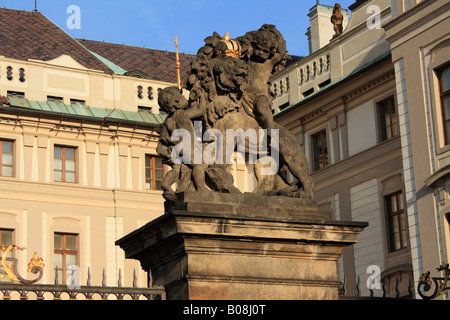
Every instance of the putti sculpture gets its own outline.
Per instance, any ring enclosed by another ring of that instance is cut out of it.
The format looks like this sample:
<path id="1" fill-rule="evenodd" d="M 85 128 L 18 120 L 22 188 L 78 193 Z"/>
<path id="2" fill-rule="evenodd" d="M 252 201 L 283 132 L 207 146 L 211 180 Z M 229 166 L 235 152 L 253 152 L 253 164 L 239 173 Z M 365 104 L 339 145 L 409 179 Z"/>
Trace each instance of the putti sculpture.
<path id="1" fill-rule="evenodd" d="M 188 98 L 183 97 L 183 89 L 179 81 L 177 87 L 169 87 L 159 92 L 158 101 L 160 107 L 168 116 L 161 130 L 157 151 L 167 165 L 173 168 L 167 173 L 162 185 L 164 199 L 175 202 L 176 192 L 197 191 L 200 196 L 210 192 L 241 193 L 234 185 L 231 170 L 235 152 L 238 154 L 238 163 L 243 161 L 253 167 L 257 183 L 253 194 L 295 197 L 312 200 L 314 185 L 309 173 L 307 160 L 295 136 L 285 128 L 274 122 L 271 107 L 274 95 L 268 78 L 283 67 L 287 59 L 287 52 L 284 38 L 274 25 L 264 24 L 259 30 L 247 32 L 244 36 L 233 39 L 227 34 L 223 37 L 215 32 L 205 39 L 205 45 L 199 49 L 184 87 L 190 93 Z M 285 165 L 294 178 L 294 182 L 288 182 L 285 176 L 280 172 Z M 176 182 L 176 191 L 172 187 Z"/>

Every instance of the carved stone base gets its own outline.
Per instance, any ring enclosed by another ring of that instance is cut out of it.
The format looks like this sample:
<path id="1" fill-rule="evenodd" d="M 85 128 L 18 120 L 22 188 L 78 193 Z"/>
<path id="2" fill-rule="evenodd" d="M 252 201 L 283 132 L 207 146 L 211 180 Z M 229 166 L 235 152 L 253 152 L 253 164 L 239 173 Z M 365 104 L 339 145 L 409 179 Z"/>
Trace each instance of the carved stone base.
<path id="1" fill-rule="evenodd" d="M 115 243 L 125 250 L 126 258 L 139 260 L 143 269 L 150 272 L 154 287 L 161 285 L 166 288 L 167 299 L 218 299 L 223 300 L 246 299 L 262 300 L 267 299 L 337 299 L 339 285 L 336 262 L 340 256 L 343 248 L 357 242 L 357 236 L 368 223 L 330 221 L 328 213 L 318 212 L 314 201 L 291 198 L 249 195 L 212 194 L 200 197 L 194 193 L 178 194 L 177 202 L 171 211 L 124 237 Z"/>

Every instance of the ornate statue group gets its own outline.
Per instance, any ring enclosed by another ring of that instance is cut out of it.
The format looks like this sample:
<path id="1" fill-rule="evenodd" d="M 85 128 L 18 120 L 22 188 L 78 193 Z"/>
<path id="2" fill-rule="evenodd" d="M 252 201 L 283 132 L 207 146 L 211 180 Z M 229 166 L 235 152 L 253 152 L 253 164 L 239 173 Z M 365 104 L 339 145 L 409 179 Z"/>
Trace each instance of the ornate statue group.
<path id="1" fill-rule="evenodd" d="M 161 130 L 157 151 L 172 168 L 166 175 L 162 185 L 164 199 L 171 201 L 175 201 L 175 192 L 194 190 L 200 193 L 215 192 L 240 193 L 233 183 L 233 177 L 230 173 L 232 165 L 226 161 L 230 155 L 225 152 L 224 146 L 231 143 L 235 151 L 242 151 L 244 158 L 249 158 L 256 149 L 257 161 L 250 164 L 253 168 L 258 185 L 253 192 L 257 194 L 269 194 L 313 199 L 313 182 L 309 175 L 308 163 L 295 136 L 286 129 L 274 122 L 271 110 L 273 95 L 269 78 L 286 63 L 286 51 L 285 40 L 275 26 L 266 24 L 257 30 L 249 32 L 235 39 L 230 39 L 227 33 L 223 38 L 216 33 L 205 39 L 205 45 L 199 49 L 190 71 L 185 87 L 189 92 L 189 98 L 184 98 L 181 88 L 173 87 L 166 88 L 159 93 L 158 100 L 160 110 L 169 114 Z M 226 137 L 229 129 L 238 130 L 242 132 L 259 132 L 258 141 L 267 141 L 267 148 L 263 150 L 256 148 L 255 141 L 244 135 L 244 150 L 241 143 L 229 140 L 224 143 L 218 143 L 217 136 Z M 174 133 L 181 129 L 190 134 L 182 139 L 192 139 L 186 144 L 190 149 L 184 151 L 183 161 L 174 161 L 174 153 L 180 140 L 174 139 Z M 206 136 L 216 142 L 213 154 L 218 161 L 214 162 L 194 161 L 194 155 L 212 148 L 207 142 L 197 140 Z M 280 171 L 285 165 L 294 178 L 290 184 Z M 271 174 L 263 174 L 264 170 L 273 165 L 276 161 L 276 170 Z M 209 132 L 216 132 L 213 138 Z M 172 188 L 176 182 L 176 191 Z"/>

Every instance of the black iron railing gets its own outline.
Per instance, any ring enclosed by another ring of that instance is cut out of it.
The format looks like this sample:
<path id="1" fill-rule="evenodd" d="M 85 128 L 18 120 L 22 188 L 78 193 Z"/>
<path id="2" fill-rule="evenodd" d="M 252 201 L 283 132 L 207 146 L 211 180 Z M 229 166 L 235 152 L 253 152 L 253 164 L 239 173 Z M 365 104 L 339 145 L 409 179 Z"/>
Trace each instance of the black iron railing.
<path id="1" fill-rule="evenodd" d="M 123 287 L 121 281 L 121 271 L 119 270 L 117 286 L 106 286 L 106 282 L 105 271 L 103 270 L 102 286 L 90 286 L 90 272 L 88 268 L 87 284 L 84 286 L 77 285 L 74 283 L 63 285 L 58 283 L 57 277 L 55 277 L 55 284 L 30 284 L 11 282 L 7 283 L 3 282 L 0 283 L 0 299 L 7 300 L 26 300 L 30 299 L 43 300 L 165 300 L 166 298 L 164 287 L 155 287 L 151 288 L 141 287 L 137 287 L 136 271 L 133 274 L 133 287 Z"/>
<path id="2" fill-rule="evenodd" d="M 422 298 L 427 300 L 436 298 L 440 296 L 445 294 L 445 291 L 450 290 L 450 286 L 447 286 L 447 282 L 450 276 L 450 271 L 448 263 L 443 263 L 437 268 L 437 271 L 444 271 L 444 277 L 430 277 L 430 273 L 429 271 L 425 273 L 420 277 L 418 285 L 418 293 Z M 430 291 L 434 286 L 434 290 L 429 295 Z"/>

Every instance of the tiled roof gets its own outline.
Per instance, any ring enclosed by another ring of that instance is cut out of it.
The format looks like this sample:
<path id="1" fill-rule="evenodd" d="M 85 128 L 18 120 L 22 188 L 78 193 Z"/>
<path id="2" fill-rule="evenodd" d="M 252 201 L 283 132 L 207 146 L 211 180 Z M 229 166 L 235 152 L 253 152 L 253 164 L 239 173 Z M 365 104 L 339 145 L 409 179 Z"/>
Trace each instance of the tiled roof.
<path id="1" fill-rule="evenodd" d="M 157 80 L 174 83 L 177 83 L 176 57 L 176 53 L 160 50 L 110 43 L 105 42 L 81 39 L 77 39 L 83 46 L 116 64 L 124 69 L 128 71 L 133 71 L 137 70 L 146 74 L 149 79 Z M 190 69 L 190 65 L 193 61 L 195 57 L 194 55 L 179 53 L 181 68 L 181 77 L 182 83 L 185 83 Z"/>
<path id="2" fill-rule="evenodd" d="M 172 52 L 118 44 L 82 39 L 76 39 L 87 48 L 118 65 L 128 71 L 138 70 L 145 73 L 151 79 L 175 83 L 177 82 L 176 65 L 176 53 Z M 190 64 L 195 60 L 195 55 L 179 53 L 181 68 L 181 75 L 182 83 L 185 83 L 190 69 Z M 300 56 L 288 55 L 285 68 L 303 58 Z"/>
<path id="3" fill-rule="evenodd" d="M 122 74 L 126 72 L 133 72 L 144 73 L 150 79 L 173 83 L 177 83 L 176 58 L 176 53 L 167 51 L 104 42 L 91 40 L 75 39 L 70 36 L 41 13 L 0 8 L 0 55 L 10 58 L 22 60 L 34 59 L 46 61 L 54 59 L 64 54 L 70 56 L 79 63 L 87 68 L 103 71 L 109 74 L 116 73 Z M 181 77 L 182 83 L 186 82 L 191 63 L 195 60 L 195 55 L 179 53 L 181 65 Z M 302 58 L 289 55 L 286 67 Z"/>
<path id="4" fill-rule="evenodd" d="M 286 68 L 300 60 L 304 58 L 303 56 L 287 55 L 287 60 L 285 65 L 284 68 Z"/>
<path id="5" fill-rule="evenodd" d="M 77 41 L 39 12 L 22 11 L 0 8 L 0 55 L 10 58 L 22 60 L 34 59 L 46 61 L 54 59 L 64 54 L 69 55 L 80 64 L 87 68 L 99 70 L 108 73 L 113 73 L 110 69 L 85 48 Z"/>

